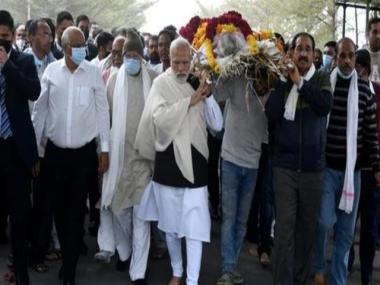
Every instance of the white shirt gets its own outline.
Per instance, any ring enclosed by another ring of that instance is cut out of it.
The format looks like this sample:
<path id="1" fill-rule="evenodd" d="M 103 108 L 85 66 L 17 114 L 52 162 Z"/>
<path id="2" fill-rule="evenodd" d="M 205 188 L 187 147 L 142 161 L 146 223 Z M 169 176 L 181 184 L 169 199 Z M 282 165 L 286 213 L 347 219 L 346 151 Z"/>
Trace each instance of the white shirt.
<path id="1" fill-rule="evenodd" d="M 153 70 L 158 74 L 160 74 L 164 72 L 163 67 L 163 63 L 159 63 L 159 64 L 152 66 L 151 67 L 152 71 Z"/>
<path id="2" fill-rule="evenodd" d="M 33 55 L 34 59 L 34 62 L 36 67 L 39 80 L 41 81 L 42 77 L 43 74 L 47 66 L 52 62 L 56 61 L 51 51 L 49 54 L 45 55 L 45 57 L 41 60 L 36 56 L 31 47 L 29 47 L 22 52 Z M 35 102 L 36 101 L 33 101 L 29 100 L 29 106 L 30 114 L 32 114 L 33 109 Z"/>
<path id="3" fill-rule="evenodd" d="M 215 99 L 213 95 L 210 95 L 210 96 L 206 98 L 205 103 L 204 113 L 206 121 L 206 125 L 212 130 L 216 132 L 218 132 L 222 130 L 223 126 L 223 115 L 218 104 Z"/>
<path id="4" fill-rule="evenodd" d="M 100 60 L 98 56 L 97 56 L 89 62 L 92 62 L 90 63 L 96 66 L 98 66 L 100 64 Z"/>
<path id="5" fill-rule="evenodd" d="M 87 61 L 83 61 L 72 74 L 67 67 L 64 58 L 51 64 L 46 68 L 41 81 L 41 94 L 34 107 L 32 118 L 35 129 L 37 142 L 40 155 L 44 154 L 43 140 L 43 134 L 57 146 L 63 148 L 75 149 L 83 146 L 99 136 L 100 140 L 101 152 L 109 152 L 109 135 L 110 127 L 109 108 L 106 96 L 105 86 L 101 77 L 99 68 L 91 64 Z"/>

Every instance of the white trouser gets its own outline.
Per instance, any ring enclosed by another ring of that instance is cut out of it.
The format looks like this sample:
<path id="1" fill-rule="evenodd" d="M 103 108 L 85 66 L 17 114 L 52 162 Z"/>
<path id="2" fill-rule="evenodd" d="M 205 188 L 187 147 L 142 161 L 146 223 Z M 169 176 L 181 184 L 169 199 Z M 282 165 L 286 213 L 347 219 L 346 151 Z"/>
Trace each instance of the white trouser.
<path id="1" fill-rule="evenodd" d="M 131 253 L 132 229 L 132 218 L 131 216 L 132 214 L 130 209 L 126 209 L 119 213 L 115 214 L 111 211 L 102 209 L 100 212 L 100 224 L 98 232 L 98 244 L 101 251 L 107 251 L 113 253 L 117 250 L 121 261 L 126 261 L 130 257 Z"/>
<path id="2" fill-rule="evenodd" d="M 186 285 L 198 285 L 198 281 L 201 264 L 202 252 L 202 242 L 197 240 L 186 238 L 187 269 L 187 274 Z M 166 233 L 166 237 L 167 245 L 171 261 L 172 268 L 174 277 L 182 277 L 183 273 L 183 267 L 181 245 L 181 240 L 176 234 L 170 233 Z"/>
<path id="3" fill-rule="evenodd" d="M 126 209 L 116 215 L 110 211 L 102 210 L 101 213 L 101 222 L 98 234 L 98 243 L 101 250 L 113 252 L 117 249 L 121 261 L 126 261 L 132 254 L 129 271 L 131 280 L 144 279 L 147 265 L 150 243 L 150 222 L 139 219 L 137 215 L 138 209 L 138 204 L 136 206 Z"/>
<path id="4" fill-rule="evenodd" d="M 132 211 L 129 209 L 125 209 L 118 213 L 113 215 L 113 224 L 114 230 L 115 246 L 118 252 L 119 258 L 122 261 L 126 261 L 130 257 L 132 248 L 131 249 L 132 239 Z"/>
<path id="5" fill-rule="evenodd" d="M 101 209 L 100 212 L 100 224 L 99 226 L 97 240 L 100 251 L 106 251 L 114 253 L 115 249 L 114 227 L 113 224 L 113 213 L 109 210 Z"/>
<path id="6" fill-rule="evenodd" d="M 134 281 L 138 279 L 145 279 L 145 275 L 147 266 L 150 244 L 150 222 L 145 221 L 138 218 L 138 204 L 133 207 L 132 221 L 133 221 L 132 246 L 132 255 L 129 272 L 131 280 Z M 132 208 L 130 208 L 131 213 L 132 212 Z"/>

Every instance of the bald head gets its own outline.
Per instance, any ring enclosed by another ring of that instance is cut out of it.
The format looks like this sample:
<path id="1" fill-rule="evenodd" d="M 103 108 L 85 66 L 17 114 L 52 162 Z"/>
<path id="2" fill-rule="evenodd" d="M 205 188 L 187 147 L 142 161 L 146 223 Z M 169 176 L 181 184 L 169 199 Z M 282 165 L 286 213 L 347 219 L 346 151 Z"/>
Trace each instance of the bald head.
<path id="1" fill-rule="evenodd" d="M 79 28 L 72 26 L 67 28 L 66 28 L 62 36 L 61 40 L 63 51 L 65 58 L 67 64 L 72 66 L 68 68 L 72 71 L 76 69 L 85 58 L 86 56 L 86 47 L 84 34 L 82 32 Z"/>
<path id="2" fill-rule="evenodd" d="M 83 46 L 85 43 L 85 38 L 83 33 L 79 28 L 72 26 L 67 28 L 66 28 L 62 35 L 61 41 L 62 45 L 63 48 L 68 45 L 72 47 L 75 45 L 75 46 L 79 46 L 79 45 Z"/>
<path id="3" fill-rule="evenodd" d="M 123 54 L 122 56 L 123 49 L 126 39 L 125 37 L 121 36 L 117 36 L 114 40 L 112 47 L 112 65 L 116 67 L 120 67 L 122 65 L 123 61 Z"/>
<path id="4" fill-rule="evenodd" d="M 118 36 L 114 39 L 112 47 L 114 49 L 116 47 L 117 47 L 121 46 L 121 50 L 122 50 L 126 39 L 124 36 Z"/>
<path id="5" fill-rule="evenodd" d="M 342 38 L 338 43 L 338 45 L 337 64 L 341 72 L 345 75 L 349 75 L 354 70 L 355 66 L 355 62 L 356 58 L 355 54 L 356 48 L 355 43 L 349 38 Z"/>

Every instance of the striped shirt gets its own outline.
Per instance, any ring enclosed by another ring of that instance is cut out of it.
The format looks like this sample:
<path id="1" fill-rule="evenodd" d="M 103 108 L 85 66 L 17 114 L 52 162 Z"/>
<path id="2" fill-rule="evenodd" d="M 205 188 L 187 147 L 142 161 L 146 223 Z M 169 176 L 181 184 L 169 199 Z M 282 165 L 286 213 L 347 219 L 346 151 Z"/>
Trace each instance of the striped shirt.
<path id="1" fill-rule="evenodd" d="M 338 76 L 334 93 L 333 104 L 329 120 L 329 125 L 327 131 L 326 160 L 327 167 L 341 171 L 345 171 L 346 161 L 346 139 L 348 92 L 350 83 L 350 79 L 346 80 Z M 356 169 L 363 167 L 366 157 L 373 169 L 378 171 L 379 167 L 379 147 L 377 137 L 376 106 L 373 95 L 371 93 L 367 83 L 359 78 L 358 82 L 359 96 L 359 115 L 358 122 L 357 145 L 357 158 Z M 368 156 L 363 154 L 363 148 L 368 152 Z M 368 165 L 368 162 L 364 164 Z"/>

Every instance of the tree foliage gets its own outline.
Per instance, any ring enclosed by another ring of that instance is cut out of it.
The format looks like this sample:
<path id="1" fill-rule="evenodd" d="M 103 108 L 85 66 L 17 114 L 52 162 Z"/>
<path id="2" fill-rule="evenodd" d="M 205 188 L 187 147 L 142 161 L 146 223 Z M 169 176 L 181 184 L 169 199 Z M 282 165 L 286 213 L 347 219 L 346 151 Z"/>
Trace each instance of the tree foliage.
<path id="1" fill-rule="evenodd" d="M 200 9 L 202 16 L 209 17 L 228 10 L 238 10 L 249 23 L 253 29 L 270 29 L 280 33 L 288 40 L 298 32 L 305 31 L 311 33 L 316 39 L 319 46 L 327 41 L 335 38 L 336 30 L 336 10 L 334 6 L 334 0 L 315 0 L 311 1 L 297 0 L 290 0 L 286 1 L 278 0 L 225 0 L 225 3 L 222 7 L 209 9 L 198 0 L 199 11 Z"/>
<path id="2" fill-rule="evenodd" d="M 134 27 L 139 28 L 145 23 L 144 11 L 156 2 L 156 0 L 138 1 L 140 0 L 90 0 L 30 0 L 30 14 L 31 18 L 49 17 L 55 20 L 57 14 L 61 11 L 66 10 L 73 14 L 74 18 L 81 14 L 85 14 L 89 16 L 90 20 L 95 21 L 99 24 L 101 28 L 109 29 L 113 27 Z M 28 0 L 20 0 L 16 1 L 12 0 L 1 0 L 2 4 L 0 9 L 5 9 L 10 11 L 17 22 L 26 22 L 28 15 Z"/>

